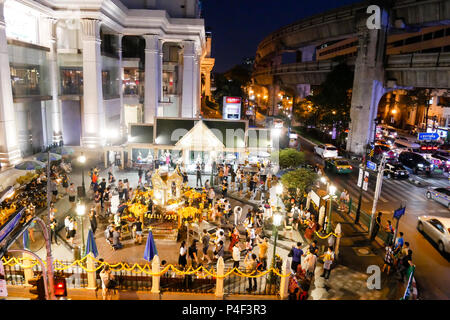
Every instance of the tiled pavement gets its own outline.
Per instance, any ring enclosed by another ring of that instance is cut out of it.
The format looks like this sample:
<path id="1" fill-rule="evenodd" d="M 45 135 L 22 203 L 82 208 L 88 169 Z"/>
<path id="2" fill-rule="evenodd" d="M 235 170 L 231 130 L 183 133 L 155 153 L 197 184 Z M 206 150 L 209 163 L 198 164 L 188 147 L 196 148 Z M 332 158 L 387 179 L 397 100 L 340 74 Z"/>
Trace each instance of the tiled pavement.
<path id="1" fill-rule="evenodd" d="M 357 242 L 349 233 L 355 233 L 352 226 L 344 224 L 346 220 L 342 219 L 344 236 L 341 243 L 341 262 L 333 269 L 329 280 L 321 279 L 322 267 L 321 263 L 317 264 L 315 280 L 311 287 L 309 299 L 315 300 L 326 299 L 386 299 L 393 298 L 393 292 L 392 284 L 382 275 L 382 290 L 367 290 L 366 281 L 369 275 L 364 272 L 368 265 L 373 264 L 380 265 L 382 261 L 381 257 L 377 255 L 359 257 L 352 248 Z M 101 258 L 110 263 L 126 261 L 130 264 L 138 263 L 143 264 L 148 263 L 143 259 L 146 237 L 141 245 L 135 245 L 131 239 L 123 239 L 124 249 L 113 251 L 106 242 L 103 235 L 105 224 L 100 222 L 96 235 L 96 241 L 99 253 L 97 258 Z M 168 244 L 156 239 L 156 244 L 160 259 L 165 260 L 170 264 L 177 264 L 179 244 Z M 287 239 L 281 236 L 277 242 L 277 252 L 283 259 L 287 259 L 290 266 L 290 259 L 287 255 L 291 246 L 298 241 L 302 242 L 306 249 L 307 243 L 298 232 L 294 232 L 294 239 Z M 52 246 L 53 258 L 61 260 L 73 260 L 73 252 L 67 246 L 61 244 Z M 56 206 L 58 210 L 58 220 L 62 222 L 70 206 L 66 197 L 57 202 Z M 117 180 L 127 177 L 130 181 L 130 185 L 134 187 L 137 183 L 137 172 L 114 171 Z M 250 206 L 231 198 L 232 207 L 239 203 L 243 208 L 244 215 Z M 75 172 L 71 178 L 76 184 L 80 184 L 81 177 Z M 270 264 L 273 248 L 273 242 L 271 238 L 268 251 Z M 77 232 L 76 245 L 81 244 L 81 232 Z M 45 252 L 43 247 L 37 252 L 41 257 L 45 257 Z M 99 177 L 107 177 L 107 171 L 103 170 Z M 86 217 L 85 231 L 87 237 L 88 221 Z M 194 185 L 194 178 L 190 176 L 189 184 Z M 266 234 L 271 235 L 270 229 Z M 232 263 L 226 262 L 227 266 Z"/>

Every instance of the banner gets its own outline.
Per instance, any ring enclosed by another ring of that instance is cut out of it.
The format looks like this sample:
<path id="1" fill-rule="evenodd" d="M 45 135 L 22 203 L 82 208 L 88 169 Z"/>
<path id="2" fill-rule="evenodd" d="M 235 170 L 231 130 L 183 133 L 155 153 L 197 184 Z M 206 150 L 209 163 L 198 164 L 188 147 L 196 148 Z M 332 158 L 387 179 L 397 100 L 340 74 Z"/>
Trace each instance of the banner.
<path id="1" fill-rule="evenodd" d="M 362 187 L 364 191 L 367 191 L 368 189 L 369 175 L 370 175 L 368 171 L 365 171 L 364 174 L 363 186 Z"/>
<path id="2" fill-rule="evenodd" d="M 320 204 L 320 199 L 319 195 L 318 195 L 313 191 L 311 191 L 311 197 L 312 201 L 317 205 L 315 206 L 319 206 Z"/>
<path id="3" fill-rule="evenodd" d="M 361 167 L 359 170 L 359 174 L 357 184 L 357 185 L 360 189 L 362 185 L 363 175 L 363 170 Z"/>

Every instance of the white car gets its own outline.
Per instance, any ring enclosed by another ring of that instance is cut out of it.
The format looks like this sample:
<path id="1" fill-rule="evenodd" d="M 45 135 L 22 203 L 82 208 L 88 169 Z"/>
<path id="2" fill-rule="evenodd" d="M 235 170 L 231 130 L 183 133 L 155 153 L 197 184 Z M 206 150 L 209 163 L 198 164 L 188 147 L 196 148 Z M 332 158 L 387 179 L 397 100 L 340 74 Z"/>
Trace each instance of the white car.
<path id="1" fill-rule="evenodd" d="M 338 151 L 336 147 L 330 144 L 321 144 L 314 147 L 314 151 L 315 153 L 323 158 L 334 158 L 338 157 Z"/>
<path id="2" fill-rule="evenodd" d="M 425 234 L 435 242 L 438 246 L 438 250 L 442 253 L 446 252 L 450 254 L 450 218 L 433 216 L 428 216 L 427 215 L 418 217 L 418 223 L 417 227 L 420 232 Z"/>

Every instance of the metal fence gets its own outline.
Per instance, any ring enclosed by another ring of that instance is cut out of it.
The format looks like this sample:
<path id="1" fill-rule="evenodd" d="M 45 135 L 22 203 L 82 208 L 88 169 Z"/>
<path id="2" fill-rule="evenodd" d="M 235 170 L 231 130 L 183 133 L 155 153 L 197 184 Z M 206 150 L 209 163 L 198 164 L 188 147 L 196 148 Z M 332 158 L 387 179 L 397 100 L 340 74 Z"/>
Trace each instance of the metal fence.
<path id="1" fill-rule="evenodd" d="M 224 279 L 224 294 L 233 294 L 237 295 L 241 294 L 264 295 L 277 295 L 279 291 L 280 285 L 280 278 L 274 274 L 269 273 L 261 277 L 249 278 L 240 276 L 234 272 Z M 238 269 L 245 274 L 247 272 L 242 268 Z"/>
<path id="2" fill-rule="evenodd" d="M 160 292 L 214 293 L 216 286 L 216 278 L 204 272 L 200 271 L 191 275 L 178 274 L 174 271 L 170 269 L 160 277 Z M 231 294 L 272 295 L 277 295 L 280 287 L 280 277 L 274 274 L 269 273 L 260 277 L 252 278 L 241 276 L 236 273 L 233 273 L 224 278 L 224 294 Z M 116 290 L 143 291 L 150 291 L 152 288 L 152 276 L 145 273 L 145 272 L 133 270 L 128 270 L 112 271 L 112 274 L 117 282 Z M 59 260 L 55 265 L 55 273 L 65 278 L 66 282 L 68 288 L 88 288 L 88 275 L 85 269 L 77 264 L 73 265 L 73 262 Z M 25 284 L 25 276 L 23 267 L 19 264 L 13 265 L 5 265 L 5 279 L 8 285 L 19 285 L 21 286 Z M 32 267 L 34 276 L 42 274 L 41 265 L 37 264 Z M 96 273 L 97 287 L 101 289 L 100 268 Z M 250 280 L 253 290 L 249 290 Z M 243 268 L 239 270 L 245 274 L 246 272 Z"/>

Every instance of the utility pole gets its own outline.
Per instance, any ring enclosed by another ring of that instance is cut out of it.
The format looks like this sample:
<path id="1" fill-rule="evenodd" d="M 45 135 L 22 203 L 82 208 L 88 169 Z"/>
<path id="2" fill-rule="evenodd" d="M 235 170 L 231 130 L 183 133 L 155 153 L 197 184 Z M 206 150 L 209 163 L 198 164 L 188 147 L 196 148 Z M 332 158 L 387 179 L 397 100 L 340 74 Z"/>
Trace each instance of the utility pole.
<path id="1" fill-rule="evenodd" d="M 386 160 L 386 156 L 383 154 L 381 161 L 378 168 L 377 180 L 376 185 L 374 196 L 373 205 L 371 214 L 371 218 L 369 230 L 369 235 L 372 234 L 374 217 L 376 212 L 377 203 L 380 195 L 381 193 L 382 184 L 383 180 L 383 176 L 384 168 Z"/>

